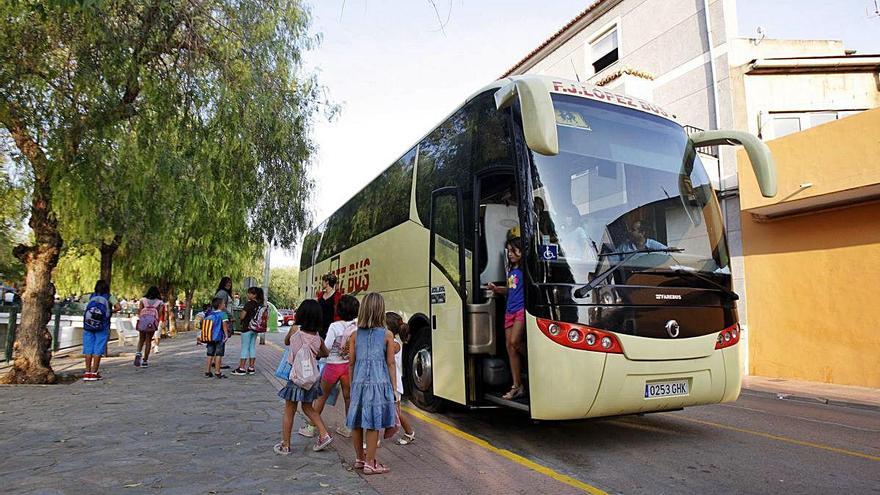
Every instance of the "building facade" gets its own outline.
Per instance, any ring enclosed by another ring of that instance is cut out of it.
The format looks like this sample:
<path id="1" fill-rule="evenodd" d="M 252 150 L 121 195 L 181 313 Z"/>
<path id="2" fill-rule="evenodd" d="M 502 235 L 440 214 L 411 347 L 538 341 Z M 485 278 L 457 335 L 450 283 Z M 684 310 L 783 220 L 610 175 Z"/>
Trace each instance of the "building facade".
<path id="1" fill-rule="evenodd" d="M 704 129 L 727 128 L 747 130 L 765 139 L 777 138 L 880 106 L 880 55 L 861 56 L 847 51 L 841 41 L 739 38 L 737 31 L 737 4 L 735 0 L 596 0 L 502 75 L 539 74 L 579 80 L 646 99 L 673 113 L 679 122 Z M 751 297 L 745 275 L 737 153 L 732 147 L 720 147 L 718 158 L 703 156 L 703 160 L 722 201 L 732 259 L 734 290 L 741 295 L 739 309 L 744 331 L 744 344 L 747 348 L 754 333 L 749 331 Z M 746 371 L 753 371 L 747 357 Z"/>

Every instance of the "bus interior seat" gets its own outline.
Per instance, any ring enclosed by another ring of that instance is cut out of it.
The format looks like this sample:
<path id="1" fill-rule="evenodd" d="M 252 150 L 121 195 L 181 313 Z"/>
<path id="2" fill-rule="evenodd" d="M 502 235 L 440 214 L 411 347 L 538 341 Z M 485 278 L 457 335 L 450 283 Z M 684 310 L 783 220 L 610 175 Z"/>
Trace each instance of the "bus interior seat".
<path id="1" fill-rule="evenodd" d="M 484 232 L 487 257 L 486 266 L 480 275 L 480 284 L 484 285 L 490 282 L 504 281 L 506 277 L 506 255 L 505 246 L 507 239 L 507 234 L 509 230 L 519 225 L 518 214 L 516 205 L 492 204 L 486 204 L 484 218 Z"/>

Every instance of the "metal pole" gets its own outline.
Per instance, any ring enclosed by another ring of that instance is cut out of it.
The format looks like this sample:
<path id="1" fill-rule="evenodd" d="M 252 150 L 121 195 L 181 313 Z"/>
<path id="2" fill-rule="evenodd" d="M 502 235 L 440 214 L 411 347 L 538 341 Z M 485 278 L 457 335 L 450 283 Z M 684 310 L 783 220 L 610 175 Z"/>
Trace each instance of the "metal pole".
<path id="1" fill-rule="evenodd" d="M 53 338 L 53 351 L 58 351 L 60 347 L 59 336 L 60 338 L 60 330 L 61 308 L 59 304 L 54 307 L 54 315 Z"/>
<path id="2" fill-rule="evenodd" d="M 265 249 L 264 259 L 263 280 L 263 286 L 262 286 L 265 299 L 268 303 L 269 291 L 270 269 L 270 260 L 271 244 L 267 243 Z M 265 344 L 265 333 L 261 333 L 259 337 L 259 344 Z"/>
<path id="3" fill-rule="evenodd" d="M 10 310 L 8 323 L 7 326 L 7 330 L 5 354 L 6 361 L 7 363 L 11 361 L 12 357 L 17 325 L 17 308 L 13 306 Z"/>

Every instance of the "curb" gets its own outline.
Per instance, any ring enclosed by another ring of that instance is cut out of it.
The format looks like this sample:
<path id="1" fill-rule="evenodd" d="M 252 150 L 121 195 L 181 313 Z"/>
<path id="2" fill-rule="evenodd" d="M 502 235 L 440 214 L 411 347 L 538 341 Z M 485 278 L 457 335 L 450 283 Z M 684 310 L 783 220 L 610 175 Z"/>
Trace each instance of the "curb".
<path id="1" fill-rule="evenodd" d="M 782 392 L 777 392 L 745 388 L 745 386 L 742 390 L 752 395 L 781 400 L 786 400 L 794 402 L 800 402 L 834 406 L 880 412 L 880 405 L 870 404 L 859 402 L 812 396 L 806 396 Z"/>

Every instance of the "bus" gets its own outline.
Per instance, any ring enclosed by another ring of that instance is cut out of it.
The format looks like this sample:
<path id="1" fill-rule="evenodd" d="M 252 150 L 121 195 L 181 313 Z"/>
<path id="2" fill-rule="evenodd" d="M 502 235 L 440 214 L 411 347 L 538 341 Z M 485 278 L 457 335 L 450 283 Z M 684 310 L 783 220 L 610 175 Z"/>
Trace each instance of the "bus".
<path id="1" fill-rule="evenodd" d="M 744 146 L 764 196 L 776 195 L 775 169 L 768 148 L 754 136 L 740 131 L 702 131 L 688 135 L 669 113 L 650 102 L 583 83 L 542 76 L 515 76 L 486 86 L 471 97 L 304 238 L 299 281 L 301 294 L 313 297 L 325 273 L 338 275 L 338 289 L 348 294 L 382 293 L 388 310 L 402 314 L 412 332 L 404 348 L 403 371 L 406 392 L 417 407 L 434 412 L 451 403 L 472 407 L 504 406 L 522 410 L 535 420 L 563 420 L 673 410 L 689 406 L 734 401 L 739 395 L 742 375 L 736 295 L 731 289 L 730 259 L 719 202 L 696 148 L 728 144 Z M 526 312 L 524 377 L 526 396 L 505 401 L 511 378 L 504 333 L 505 298 L 487 289 L 488 284 L 506 285 L 506 241 L 516 235 L 522 241 Z"/>

